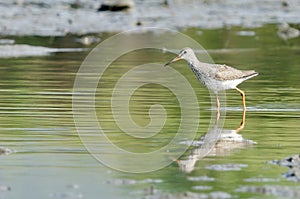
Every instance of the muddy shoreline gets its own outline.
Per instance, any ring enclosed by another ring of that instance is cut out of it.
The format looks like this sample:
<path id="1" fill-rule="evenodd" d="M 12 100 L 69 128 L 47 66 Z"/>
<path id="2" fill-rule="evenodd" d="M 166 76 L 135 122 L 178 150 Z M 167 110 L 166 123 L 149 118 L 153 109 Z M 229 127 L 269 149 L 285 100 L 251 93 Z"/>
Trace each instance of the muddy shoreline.
<path id="1" fill-rule="evenodd" d="M 300 1 L 295 0 L 277 1 L 256 1 L 214 0 L 209 1 L 205 0 L 196 1 L 190 0 L 185 1 L 175 0 L 153 0 L 147 1 L 135 0 L 131 9 L 117 12 L 107 11 L 97 11 L 101 5 L 101 1 L 92 0 L 88 1 L 80 0 L 54 0 L 50 1 L 32 0 L 16 0 L 12 1 L 0 0 L 0 35 L 5 36 L 35 35 L 38 36 L 64 36 L 68 34 L 84 35 L 93 33 L 108 32 L 118 32 L 134 28 L 151 27 L 178 29 L 193 27 L 208 29 L 221 28 L 233 26 L 252 27 L 257 27 L 266 24 L 276 24 L 284 22 L 296 24 L 300 22 L 299 14 L 300 6 Z"/>

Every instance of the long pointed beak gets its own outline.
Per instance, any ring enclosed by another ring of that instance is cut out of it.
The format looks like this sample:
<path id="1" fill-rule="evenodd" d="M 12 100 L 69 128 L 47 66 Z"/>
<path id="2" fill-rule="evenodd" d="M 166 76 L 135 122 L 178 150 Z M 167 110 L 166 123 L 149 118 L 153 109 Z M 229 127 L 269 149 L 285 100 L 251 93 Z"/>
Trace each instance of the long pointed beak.
<path id="1" fill-rule="evenodd" d="M 175 57 L 175 58 L 171 60 L 163 66 L 165 66 L 165 67 L 169 65 L 174 62 L 182 59 L 180 56 L 179 56 Z"/>

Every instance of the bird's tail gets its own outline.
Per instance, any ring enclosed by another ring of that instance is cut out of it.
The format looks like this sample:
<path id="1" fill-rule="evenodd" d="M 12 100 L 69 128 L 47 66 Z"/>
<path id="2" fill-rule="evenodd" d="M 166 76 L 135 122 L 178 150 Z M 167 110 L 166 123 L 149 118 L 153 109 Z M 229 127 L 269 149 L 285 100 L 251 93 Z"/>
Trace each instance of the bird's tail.
<path id="1" fill-rule="evenodd" d="M 248 79 L 258 75 L 259 73 L 253 70 L 245 70 L 244 72 L 243 70 L 243 75 L 244 73 L 243 78 L 244 78 Z"/>

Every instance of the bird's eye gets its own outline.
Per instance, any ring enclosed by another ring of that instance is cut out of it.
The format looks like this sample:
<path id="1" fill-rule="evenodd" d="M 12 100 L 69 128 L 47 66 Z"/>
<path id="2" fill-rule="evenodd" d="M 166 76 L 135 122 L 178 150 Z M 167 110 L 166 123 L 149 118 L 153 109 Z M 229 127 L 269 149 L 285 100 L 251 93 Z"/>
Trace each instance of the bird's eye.
<path id="1" fill-rule="evenodd" d="M 182 53 L 186 54 L 188 52 L 186 50 Z"/>

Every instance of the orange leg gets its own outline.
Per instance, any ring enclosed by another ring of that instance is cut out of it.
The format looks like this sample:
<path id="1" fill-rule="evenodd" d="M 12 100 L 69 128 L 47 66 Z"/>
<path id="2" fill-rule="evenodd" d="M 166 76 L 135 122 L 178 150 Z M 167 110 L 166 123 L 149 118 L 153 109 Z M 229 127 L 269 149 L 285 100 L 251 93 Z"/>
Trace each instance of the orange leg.
<path id="1" fill-rule="evenodd" d="M 241 90 L 237 88 L 235 89 L 241 94 L 242 98 L 243 110 L 246 110 L 245 95 L 244 91 Z"/>

